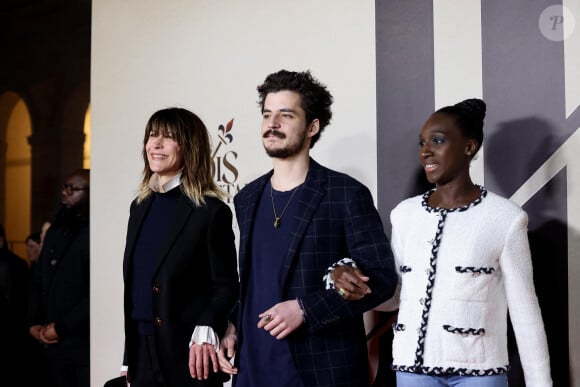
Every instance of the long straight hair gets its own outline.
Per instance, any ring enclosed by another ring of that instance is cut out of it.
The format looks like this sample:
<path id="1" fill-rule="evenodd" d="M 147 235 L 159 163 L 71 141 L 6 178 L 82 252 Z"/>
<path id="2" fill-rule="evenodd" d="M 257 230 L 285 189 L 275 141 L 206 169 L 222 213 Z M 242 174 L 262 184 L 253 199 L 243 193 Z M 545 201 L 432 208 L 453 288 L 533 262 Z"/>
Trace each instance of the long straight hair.
<path id="1" fill-rule="evenodd" d="M 217 185 L 213 179 L 210 138 L 206 127 L 198 116 L 186 109 L 173 107 L 160 110 L 154 113 L 149 120 L 145 129 L 142 154 L 144 163 L 143 177 L 139 187 L 137 202 L 140 203 L 152 193 L 149 183 L 151 177 L 154 173 L 150 168 L 146 150 L 146 144 L 150 136 L 160 135 L 175 139 L 180 146 L 183 158 L 183 164 L 180 189 L 197 207 L 205 203 L 204 196 L 210 196 L 224 199 L 226 195 Z"/>

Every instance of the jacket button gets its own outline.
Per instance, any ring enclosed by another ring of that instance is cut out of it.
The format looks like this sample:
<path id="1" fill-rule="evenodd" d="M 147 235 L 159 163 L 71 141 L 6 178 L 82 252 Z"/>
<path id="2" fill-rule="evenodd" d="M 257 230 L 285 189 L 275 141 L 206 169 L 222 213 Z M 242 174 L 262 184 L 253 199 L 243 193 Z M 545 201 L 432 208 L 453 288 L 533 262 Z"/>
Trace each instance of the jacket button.
<path id="1" fill-rule="evenodd" d="M 52 259 L 50 262 L 51 265 L 54 266 L 57 264 L 57 260 L 56 259 Z"/>
<path id="2" fill-rule="evenodd" d="M 159 327 L 160 326 L 164 323 L 163 322 L 161 318 L 157 317 L 154 320 L 154 324 Z"/>
<path id="3" fill-rule="evenodd" d="M 154 286 L 153 286 L 152 290 L 154 294 L 159 294 L 161 291 L 160 287 L 156 285 Z"/>

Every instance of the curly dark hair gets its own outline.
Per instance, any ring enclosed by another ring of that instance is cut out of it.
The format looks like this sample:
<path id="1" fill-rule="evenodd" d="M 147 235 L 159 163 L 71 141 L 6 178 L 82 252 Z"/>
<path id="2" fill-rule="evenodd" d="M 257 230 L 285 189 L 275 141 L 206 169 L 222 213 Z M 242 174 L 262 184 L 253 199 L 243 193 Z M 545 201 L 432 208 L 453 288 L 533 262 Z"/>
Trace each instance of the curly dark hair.
<path id="1" fill-rule="evenodd" d="M 330 122 L 332 115 L 331 106 L 333 102 L 333 98 L 326 86 L 313 77 L 309 70 L 302 72 L 294 72 L 285 70 L 281 70 L 267 76 L 264 82 L 257 87 L 259 94 L 259 105 L 263 113 L 265 99 L 268 94 L 281 91 L 292 91 L 298 93 L 301 98 L 301 106 L 305 113 L 307 124 L 311 123 L 315 119 L 319 119 L 319 131 L 311 140 L 310 147 L 311 149 L 318 140 L 323 130 Z"/>
<path id="2" fill-rule="evenodd" d="M 477 149 L 475 153 L 478 152 L 482 144 L 484 137 L 483 130 L 484 120 L 486 113 L 486 105 L 483 100 L 474 98 L 464 100 L 454 105 L 444 107 L 436 111 L 436 113 L 443 113 L 455 118 L 455 123 L 465 137 L 469 139 L 475 139 L 477 142 Z"/>

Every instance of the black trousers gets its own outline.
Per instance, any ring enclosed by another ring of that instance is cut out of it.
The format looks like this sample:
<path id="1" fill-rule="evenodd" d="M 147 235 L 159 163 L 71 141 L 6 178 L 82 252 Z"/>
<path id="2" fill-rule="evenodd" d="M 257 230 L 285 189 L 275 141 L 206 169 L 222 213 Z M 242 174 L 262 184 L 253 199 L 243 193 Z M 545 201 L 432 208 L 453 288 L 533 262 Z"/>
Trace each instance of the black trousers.
<path id="1" fill-rule="evenodd" d="M 59 349 L 54 349 L 49 346 L 46 353 L 50 377 L 53 387 L 90 387 L 90 369 L 89 365 L 85 365 L 75 364 L 68 361 L 67 356 L 63 356 L 63 350 Z"/>
<path id="2" fill-rule="evenodd" d="M 159 362 L 158 355 L 156 350 L 154 336 L 152 335 L 138 335 L 139 339 L 137 341 L 137 358 L 135 363 L 135 368 L 134 372 L 131 372 L 132 378 L 131 383 L 131 387 L 165 387 L 166 385 L 159 367 Z"/>

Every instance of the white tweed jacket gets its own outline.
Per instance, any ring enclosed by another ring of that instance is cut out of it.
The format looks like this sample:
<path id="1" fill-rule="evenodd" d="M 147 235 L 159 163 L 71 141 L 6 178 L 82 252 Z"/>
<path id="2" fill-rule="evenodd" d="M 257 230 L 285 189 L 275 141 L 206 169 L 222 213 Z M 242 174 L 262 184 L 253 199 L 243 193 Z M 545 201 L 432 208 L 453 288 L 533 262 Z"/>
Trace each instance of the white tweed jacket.
<path id="1" fill-rule="evenodd" d="M 391 213 L 392 233 L 392 247 L 401 279 L 400 300 L 398 320 L 393 327 L 395 334 L 393 345 L 393 368 L 398 371 L 438 375 L 448 374 L 463 375 L 490 375 L 504 373 L 509 369 L 507 347 L 507 314 L 508 308 L 516 337 L 527 387 L 546 387 L 552 385 L 546 337 L 533 282 L 531 260 L 527 234 L 527 214 L 515 203 L 483 189 L 480 198 L 465 207 L 449 210 L 430 207 L 426 202 L 430 192 L 401 202 Z"/>

